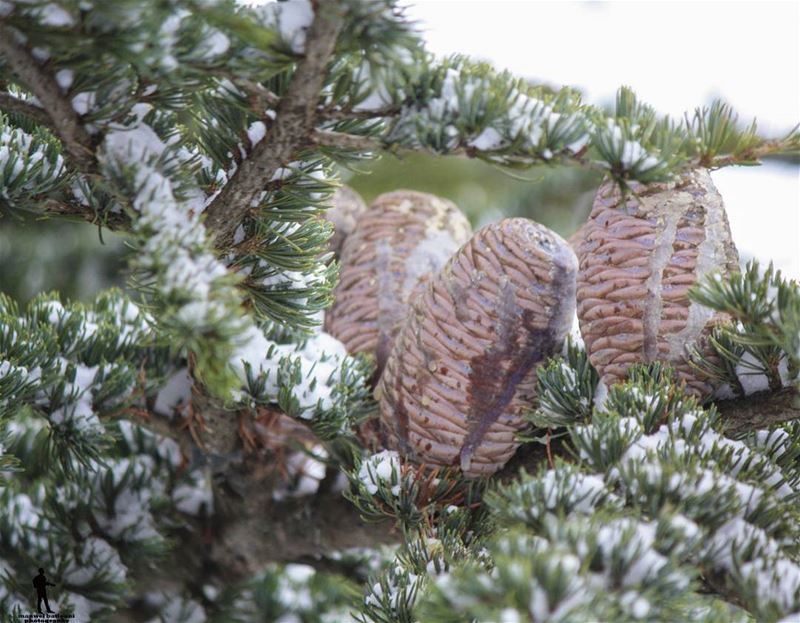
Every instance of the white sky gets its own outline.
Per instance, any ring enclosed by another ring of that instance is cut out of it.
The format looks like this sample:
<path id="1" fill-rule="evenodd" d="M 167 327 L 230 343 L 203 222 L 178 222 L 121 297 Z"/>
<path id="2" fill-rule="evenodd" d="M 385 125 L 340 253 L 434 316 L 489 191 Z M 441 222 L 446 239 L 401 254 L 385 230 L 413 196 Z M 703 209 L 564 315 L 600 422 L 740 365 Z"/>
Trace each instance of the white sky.
<path id="1" fill-rule="evenodd" d="M 443 55 L 457 52 L 490 61 L 497 67 L 558 86 L 570 85 L 582 88 L 589 103 L 611 102 L 617 87 L 625 83 L 659 111 L 678 116 L 719 96 L 734 105 L 744 121 L 756 116 L 763 133 L 780 136 L 800 121 L 800 2 L 544 2 L 501 0 L 418 0 L 409 6 L 408 16 L 418 21 L 431 51 Z M 743 256 L 772 260 L 789 275 L 800 279 L 800 174 L 796 167 L 773 165 L 757 168 L 735 168 L 714 173 L 714 179 L 727 204 L 734 239 Z"/>
<path id="2" fill-rule="evenodd" d="M 734 103 L 744 118 L 758 116 L 765 131 L 786 131 L 800 121 L 800 2 L 544 2 L 501 0 L 419 0 L 410 2 L 408 15 L 420 22 L 430 50 L 438 54 L 458 52 L 486 60 L 521 75 L 560 85 L 574 85 L 583 89 L 588 100 L 596 103 L 612 99 L 618 86 L 628 84 L 643 98 L 663 112 L 678 115 L 718 96 Z"/>

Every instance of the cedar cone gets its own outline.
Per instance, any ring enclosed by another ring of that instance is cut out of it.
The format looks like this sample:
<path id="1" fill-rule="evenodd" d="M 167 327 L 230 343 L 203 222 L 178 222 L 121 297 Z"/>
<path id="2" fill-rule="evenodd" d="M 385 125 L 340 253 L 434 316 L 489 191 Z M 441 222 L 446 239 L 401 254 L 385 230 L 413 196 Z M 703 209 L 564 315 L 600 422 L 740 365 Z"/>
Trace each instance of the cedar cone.
<path id="1" fill-rule="evenodd" d="M 679 379 L 686 381 L 688 391 L 701 397 L 709 396 L 714 389 L 711 380 L 700 375 L 687 361 L 686 347 L 694 344 L 705 357 L 716 357 L 707 340 L 710 329 L 725 316 L 688 300 L 687 293 L 690 287 L 717 270 L 725 273 L 738 270 L 738 255 L 733 243 L 722 199 L 705 168 L 687 173 L 677 184 L 631 185 L 635 195 L 629 194 L 623 199 L 617 184 L 610 180 L 604 182 L 597 194 L 577 252 L 580 265 L 577 294 L 579 320 L 590 361 L 607 385 L 625 380 L 629 365 L 641 362 L 663 361 L 672 365 Z"/>
<path id="2" fill-rule="evenodd" d="M 457 249 L 468 240 L 471 233 L 469 222 L 453 203 L 429 194 L 404 189 L 380 195 L 359 220 L 354 231 L 346 238 L 342 251 L 339 284 L 334 293 L 334 302 L 326 317 L 326 330 L 343 342 L 349 353 L 366 352 L 375 354 L 377 363 L 376 379 L 383 368 L 394 338 L 405 315 L 410 295 L 415 286 L 437 272 Z"/>
<path id="3" fill-rule="evenodd" d="M 512 218 L 483 227 L 450 260 L 436 276 L 415 293 L 407 318 L 399 333 L 376 392 L 380 404 L 381 422 L 389 444 L 416 461 L 439 465 L 459 465 L 466 476 L 490 475 L 502 467 L 517 449 L 515 434 L 526 426 L 521 413 L 533 406 L 537 383 L 535 366 L 560 350 L 574 318 L 577 259 L 566 241 L 541 225 L 525 218 Z"/>
<path id="4" fill-rule="evenodd" d="M 324 212 L 324 218 L 333 224 L 334 228 L 333 234 L 329 240 L 329 250 L 333 252 L 337 258 L 340 257 L 341 251 L 345 238 L 352 233 L 362 213 L 366 211 L 367 207 L 361 196 L 354 190 L 347 186 L 340 186 L 333 194 L 330 201 L 331 207 Z"/>
<path id="5" fill-rule="evenodd" d="M 567 240 L 571 247 L 575 251 L 576 255 L 584 237 L 587 224 L 585 222 L 581 227 L 570 236 Z"/>

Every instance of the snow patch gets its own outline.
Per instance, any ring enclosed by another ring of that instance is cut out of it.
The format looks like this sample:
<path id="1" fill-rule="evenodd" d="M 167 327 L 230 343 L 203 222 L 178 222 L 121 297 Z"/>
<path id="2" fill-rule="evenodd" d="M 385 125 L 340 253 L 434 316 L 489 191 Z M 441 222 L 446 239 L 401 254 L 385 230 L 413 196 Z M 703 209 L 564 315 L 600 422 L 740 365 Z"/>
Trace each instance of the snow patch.
<path id="1" fill-rule="evenodd" d="M 390 450 L 384 450 L 363 459 L 359 470 L 358 477 L 369 494 L 374 495 L 378 490 L 380 485 L 387 485 L 394 496 L 399 496 L 401 487 L 401 465 L 398 453 Z"/>
<path id="2" fill-rule="evenodd" d="M 305 51 L 307 31 L 313 21 L 314 13 L 310 0 L 289 0 L 285 2 L 277 2 L 269 4 L 260 8 L 263 23 L 267 26 L 277 28 L 282 40 L 288 44 L 294 53 L 301 54 Z"/>

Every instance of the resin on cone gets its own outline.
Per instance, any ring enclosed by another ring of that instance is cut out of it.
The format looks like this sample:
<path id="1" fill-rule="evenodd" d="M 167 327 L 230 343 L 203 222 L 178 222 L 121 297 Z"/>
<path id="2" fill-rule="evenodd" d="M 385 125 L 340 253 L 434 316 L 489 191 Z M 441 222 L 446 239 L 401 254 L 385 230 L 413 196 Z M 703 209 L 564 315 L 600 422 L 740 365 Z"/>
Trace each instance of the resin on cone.
<path id="1" fill-rule="evenodd" d="M 405 190 L 399 190 L 379 196 L 360 218 L 354 230 L 345 240 L 341 254 L 340 281 L 334 293 L 334 302 L 326 317 L 326 330 L 344 343 L 350 353 L 364 352 L 375 354 L 379 374 L 383 367 L 400 324 L 405 317 L 411 293 L 418 284 L 427 280 L 441 268 L 455 251 L 469 239 L 471 232 L 469 222 L 453 203 L 430 194 Z"/>
<path id="2" fill-rule="evenodd" d="M 329 249 L 339 258 L 344 241 L 354 230 L 359 219 L 367 209 L 366 203 L 356 191 L 347 186 L 342 186 L 333 193 L 330 202 L 332 206 L 323 213 L 325 219 L 332 223 L 335 231 L 329 240 Z"/>
<path id="3" fill-rule="evenodd" d="M 590 361 L 607 385 L 623 381 L 631 364 L 659 361 L 670 363 L 689 391 L 699 396 L 708 396 L 714 389 L 712 382 L 689 365 L 687 347 L 695 347 L 706 357 L 716 357 L 707 340 L 711 327 L 723 317 L 687 298 L 690 287 L 715 272 L 727 273 L 738 270 L 738 255 L 733 243 L 723 202 L 706 169 L 688 172 L 677 184 L 632 185 L 631 192 L 624 199 L 616 183 L 607 180 L 599 189 L 587 224 L 583 227 L 577 253 L 580 265 L 577 294 L 580 326 Z"/>
<path id="4" fill-rule="evenodd" d="M 528 219 L 512 218 L 482 228 L 450 260 L 436 276 L 415 293 L 408 316 L 396 340 L 375 395 L 380 400 L 381 424 L 389 444 L 417 462 L 458 467 L 468 476 L 490 475 L 502 467 L 517 449 L 515 434 L 526 426 L 522 413 L 534 405 L 537 365 L 561 349 L 574 315 L 577 260 L 567 242 L 546 228 Z"/>

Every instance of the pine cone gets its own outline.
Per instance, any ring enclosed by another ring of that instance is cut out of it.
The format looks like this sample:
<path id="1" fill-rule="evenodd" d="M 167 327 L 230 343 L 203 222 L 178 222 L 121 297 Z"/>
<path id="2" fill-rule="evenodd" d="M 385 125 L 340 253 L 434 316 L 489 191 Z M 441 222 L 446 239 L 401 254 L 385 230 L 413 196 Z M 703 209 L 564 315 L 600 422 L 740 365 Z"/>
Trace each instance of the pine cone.
<path id="1" fill-rule="evenodd" d="M 341 257 L 340 282 L 334 293 L 334 303 L 326 317 L 326 330 L 343 342 L 349 353 L 366 352 L 375 354 L 380 374 L 400 324 L 405 316 L 409 298 L 413 289 L 438 271 L 455 251 L 470 238 L 471 228 L 466 218 L 453 203 L 429 194 L 404 190 L 382 194 L 360 218 L 353 233 L 345 240 Z"/>
<path id="2" fill-rule="evenodd" d="M 568 243 L 550 230 L 528 219 L 512 218 L 481 228 L 425 287 L 416 291 L 405 323 L 397 338 L 376 392 L 380 405 L 382 424 L 390 444 L 415 460 L 435 465 L 459 465 L 467 476 L 489 475 L 501 468 L 516 451 L 515 434 L 525 426 L 521 411 L 532 406 L 536 390 L 536 365 L 560 349 L 574 317 L 577 260 Z"/>
<path id="3" fill-rule="evenodd" d="M 688 300 L 687 293 L 691 286 L 715 271 L 738 271 L 738 255 L 733 243 L 723 202 L 706 169 L 689 172 L 678 184 L 633 185 L 634 194 L 623 199 L 614 181 L 606 181 L 599 189 L 577 253 L 580 265 L 577 294 L 580 325 L 590 360 L 607 385 L 625 380 L 629 365 L 640 362 L 664 361 L 672 364 L 679 378 L 686 381 L 688 390 L 699 396 L 708 396 L 714 389 L 710 379 L 704 378 L 686 362 L 686 347 L 694 344 L 707 358 L 715 356 L 707 342 L 709 331 L 722 317 L 711 310 Z"/>
<path id="4" fill-rule="evenodd" d="M 331 207 L 323 213 L 325 219 L 332 223 L 335 231 L 329 240 L 329 248 L 337 258 L 340 257 L 342 247 L 345 239 L 355 228 L 359 218 L 367 209 L 365 202 L 357 192 L 348 186 L 340 186 L 333 194 L 331 198 Z"/>

